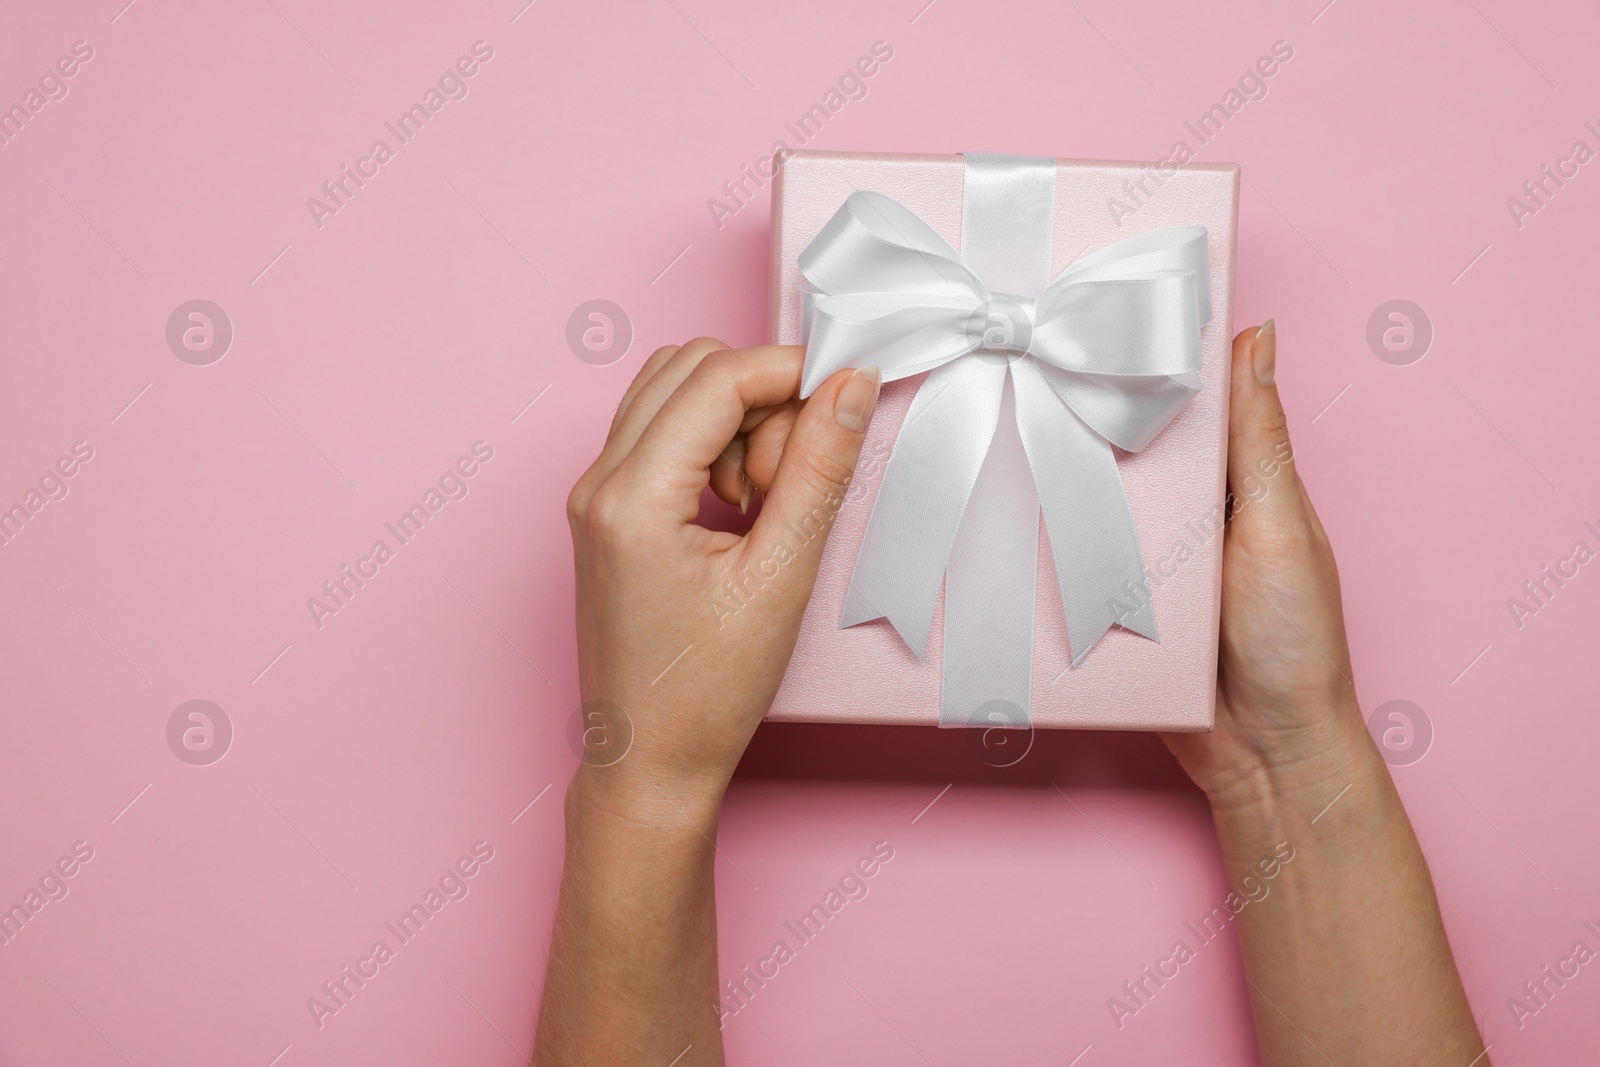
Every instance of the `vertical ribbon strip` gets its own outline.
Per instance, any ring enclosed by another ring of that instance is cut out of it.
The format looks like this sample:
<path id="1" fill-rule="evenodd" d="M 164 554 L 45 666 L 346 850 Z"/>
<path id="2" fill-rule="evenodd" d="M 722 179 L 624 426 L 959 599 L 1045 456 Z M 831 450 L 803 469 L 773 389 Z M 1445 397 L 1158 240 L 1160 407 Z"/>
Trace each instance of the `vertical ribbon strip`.
<path id="1" fill-rule="evenodd" d="M 946 573 L 941 725 L 1023 726 L 1030 720 L 1033 634 L 1040 505 L 1023 440 L 1017 429 L 1016 389 L 1008 364 L 1020 355 L 1006 351 L 1018 341 L 1017 326 L 1002 310 L 986 310 L 981 354 L 995 353 L 1007 362 L 1007 378 L 998 425 L 952 549 Z M 1056 184 L 1055 160 L 969 154 L 965 156 L 961 254 L 967 265 L 997 291 L 1032 297 L 1050 282 Z"/>

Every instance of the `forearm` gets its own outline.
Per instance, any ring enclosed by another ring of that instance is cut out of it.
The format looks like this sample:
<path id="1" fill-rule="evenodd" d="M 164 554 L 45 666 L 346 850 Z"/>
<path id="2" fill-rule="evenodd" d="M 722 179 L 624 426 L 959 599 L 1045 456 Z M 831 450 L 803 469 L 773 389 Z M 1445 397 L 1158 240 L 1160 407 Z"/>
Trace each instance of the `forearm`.
<path id="1" fill-rule="evenodd" d="M 1339 717 L 1354 726 L 1327 757 L 1282 776 L 1260 775 L 1212 804 L 1230 884 L 1244 903 L 1236 919 L 1263 1061 L 1269 1067 L 1333 1064 L 1488 1066 L 1451 954 L 1426 864 L 1385 764 L 1362 732 L 1357 712 Z"/>
<path id="2" fill-rule="evenodd" d="M 567 848 L 536 1041 L 535 1063 L 546 1066 L 652 1063 L 680 1067 L 723 1064 L 719 1022 L 715 1009 L 717 972 L 713 876 L 714 844 L 720 792 L 672 795 L 649 787 L 617 788 L 617 769 L 582 766 L 569 787 L 566 804 Z"/>

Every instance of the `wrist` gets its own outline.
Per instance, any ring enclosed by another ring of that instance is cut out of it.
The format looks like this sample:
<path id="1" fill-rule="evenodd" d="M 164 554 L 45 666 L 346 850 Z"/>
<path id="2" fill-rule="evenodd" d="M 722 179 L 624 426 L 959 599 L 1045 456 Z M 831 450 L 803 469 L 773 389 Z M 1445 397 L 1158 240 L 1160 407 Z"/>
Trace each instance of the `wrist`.
<path id="1" fill-rule="evenodd" d="M 1265 750 L 1226 777 L 1207 785 L 1205 792 L 1218 825 L 1263 825 L 1280 822 L 1297 822 L 1307 826 L 1347 787 L 1388 782 L 1387 770 L 1366 729 L 1359 708 L 1352 698 L 1330 713 L 1316 718 L 1314 726 L 1303 728 Z"/>
<path id="2" fill-rule="evenodd" d="M 726 781 L 690 781 L 652 772 L 648 767 L 623 763 L 607 766 L 580 763 L 569 784 L 564 803 L 568 832 L 601 823 L 624 833 L 660 838 L 687 836 L 714 839 Z"/>

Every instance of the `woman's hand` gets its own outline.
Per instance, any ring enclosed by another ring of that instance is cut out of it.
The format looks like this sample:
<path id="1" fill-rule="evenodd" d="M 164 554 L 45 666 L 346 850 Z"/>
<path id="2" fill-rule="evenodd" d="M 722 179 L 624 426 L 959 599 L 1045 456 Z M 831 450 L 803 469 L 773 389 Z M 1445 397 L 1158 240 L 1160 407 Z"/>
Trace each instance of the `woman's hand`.
<path id="1" fill-rule="evenodd" d="M 1264 1065 L 1310 1067 L 1331 1063 L 1488 1066 L 1487 1056 L 1457 974 L 1427 868 L 1393 783 L 1364 725 L 1352 682 L 1337 573 L 1329 543 L 1294 468 L 1284 413 L 1274 384 L 1276 337 L 1271 322 L 1235 337 L 1231 378 L 1228 476 L 1234 508 L 1224 545 L 1218 699 L 1214 732 L 1166 735 L 1166 742 L 1210 800 L 1229 888 L 1226 904 L 1212 912 L 1235 921 Z"/>
<path id="2" fill-rule="evenodd" d="M 601 455 L 575 486 L 567 503 L 576 559 L 578 653 L 587 738 L 599 747 L 580 772 L 615 805 L 714 807 L 787 668 L 829 529 L 848 485 L 879 390 L 877 369 L 839 372 L 802 403 L 796 399 L 805 350 L 787 345 L 734 350 L 704 338 L 654 352 L 623 398 Z M 753 489 L 767 494 L 759 516 L 747 536 L 711 531 L 694 524 L 707 483 L 726 501 L 746 507 Z"/>
<path id="3" fill-rule="evenodd" d="M 1271 320 L 1262 327 L 1242 332 L 1233 340 L 1227 473 L 1234 511 L 1225 533 L 1218 694 L 1215 730 L 1207 734 L 1169 734 L 1164 738 L 1186 770 L 1217 807 L 1256 804 L 1268 795 L 1321 797 L 1330 782 L 1336 790 L 1353 778 L 1352 769 L 1377 759 L 1357 705 L 1342 614 L 1338 576 L 1329 542 L 1295 469 L 1285 416 L 1275 385 L 1276 335 Z"/>
<path id="4" fill-rule="evenodd" d="M 772 346 L 736 351 L 708 338 L 654 352 L 623 398 L 602 453 L 573 489 L 568 506 L 576 561 L 578 650 L 586 754 L 566 796 L 567 849 L 534 1054 L 539 1064 L 674 1063 L 684 1067 L 722 1064 L 714 898 L 715 836 L 723 791 L 787 668 L 826 537 L 852 474 L 879 389 L 876 370 L 840 371 L 802 403 L 796 399 L 804 354 L 801 348 Z M 745 537 L 696 525 L 701 498 L 708 483 L 725 500 L 747 508 L 754 490 L 768 493 L 754 526 Z"/>

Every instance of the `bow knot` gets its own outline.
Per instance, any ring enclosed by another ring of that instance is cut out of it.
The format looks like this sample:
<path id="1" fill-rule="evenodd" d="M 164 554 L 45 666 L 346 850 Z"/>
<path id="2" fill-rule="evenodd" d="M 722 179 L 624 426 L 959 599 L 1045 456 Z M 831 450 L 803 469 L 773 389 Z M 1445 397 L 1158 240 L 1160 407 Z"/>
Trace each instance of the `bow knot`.
<path id="1" fill-rule="evenodd" d="M 1033 337 L 1033 299 L 996 294 L 976 309 L 968 320 L 967 332 L 973 348 L 1008 352 L 1020 355 L 1027 353 Z"/>

